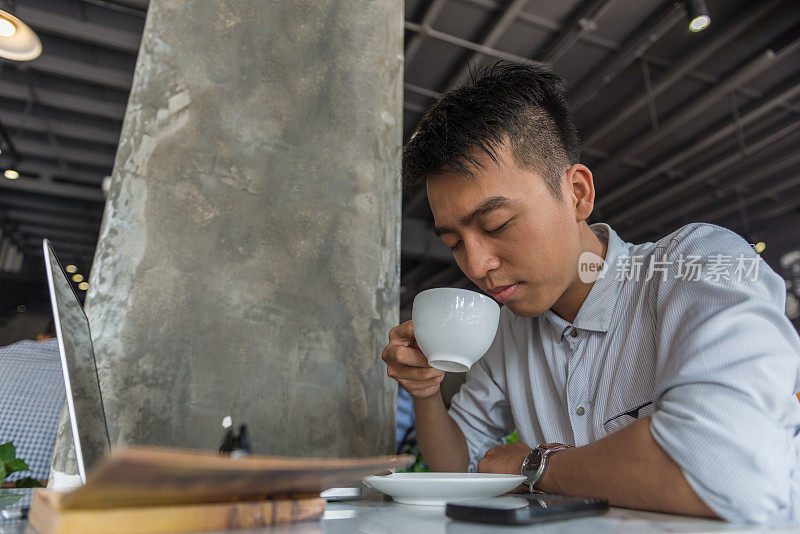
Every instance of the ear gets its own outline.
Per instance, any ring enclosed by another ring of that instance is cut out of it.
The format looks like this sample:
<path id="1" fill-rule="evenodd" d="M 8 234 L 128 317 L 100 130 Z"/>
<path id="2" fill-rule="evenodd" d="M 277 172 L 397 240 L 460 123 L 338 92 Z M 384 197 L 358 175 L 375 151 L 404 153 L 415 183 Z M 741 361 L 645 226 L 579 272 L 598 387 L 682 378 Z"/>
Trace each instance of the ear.
<path id="1" fill-rule="evenodd" d="M 586 165 L 578 164 L 573 164 L 566 172 L 566 184 L 570 194 L 567 198 L 571 200 L 575 211 L 576 221 L 580 222 L 586 220 L 593 211 L 595 192 L 592 173 Z"/>

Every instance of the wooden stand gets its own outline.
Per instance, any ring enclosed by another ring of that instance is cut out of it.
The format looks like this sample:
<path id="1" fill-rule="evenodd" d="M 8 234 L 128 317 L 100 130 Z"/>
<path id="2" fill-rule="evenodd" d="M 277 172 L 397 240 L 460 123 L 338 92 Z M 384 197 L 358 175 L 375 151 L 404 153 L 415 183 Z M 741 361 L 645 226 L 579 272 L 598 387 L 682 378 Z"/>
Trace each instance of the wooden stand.
<path id="1" fill-rule="evenodd" d="M 317 497 L 294 499 L 275 499 L 259 501 L 150 506 L 97 509 L 63 509 L 61 505 L 65 494 L 49 490 L 35 491 L 29 518 L 30 524 L 42 534 L 96 534 L 112 532 L 123 534 L 177 532 L 241 528 L 256 528 L 294 522 L 320 519 L 325 509 L 325 500 Z"/>
<path id="2" fill-rule="evenodd" d="M 91 470 L 84 486 L 63 493 L 45 490 L 35 492 L 29 516 L 30 523 L 42 534 L 146 533 L 229 529 L 244 527 L 260 527 L 322 518 L 326 502 L 319 496 L 320 492 L 331 487 L 356 484 L 365 476 L 412 463 L 414 459 L 409 455 L 393 457 L 331 459 L 321 458 L 292 458 L 273 456 L 252 456 L 234 459 L 211 453 L 151 447 L 116 449 Z"/>

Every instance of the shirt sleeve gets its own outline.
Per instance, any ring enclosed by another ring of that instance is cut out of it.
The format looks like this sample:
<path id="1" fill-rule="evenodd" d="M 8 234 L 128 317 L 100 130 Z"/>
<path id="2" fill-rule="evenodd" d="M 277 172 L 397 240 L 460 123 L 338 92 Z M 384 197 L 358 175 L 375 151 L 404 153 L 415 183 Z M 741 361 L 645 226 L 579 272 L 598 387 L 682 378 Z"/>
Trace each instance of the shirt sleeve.
<path id="1" fill-rule="evenodd" d="M 509 313 L 504 307 L 501 311 L 500 323 L 494 340 L 487 352 L 467 373 L 465 382 L 451 400 L 449 415 L 459 426 L 466 439 L 469 455 L 468 472 L 476 472 L 478 463 L 489 449 L 503 444 L 502 438 L 513 432 L 514 424 L 509 402 L 505 390 L 505 379 L 503 371 L 504 351 L 504 340 L 507 336 Z"/>
<path id="2" fill-rule="evenodd" d="M 763 523 L 800 522 L 800 405 L 795 395 L 800 387 L 800 339 L 785 314 L 786 283 L 735 233 L 707 223 L 689 228 L 683 239 L 675 239 L 664 251 L 669 268 L 656 280 L 657 355 L 655 409 L 649 428 L 656 442 L 680 465 L 687 480 L 701 499 L 724 520 Z M 685 260 L 698 255 L 702 266 L 700 280 L 680 278 L 687 272 Z M 757 266 L 756 274 L 736 272 L 740 257 Z M 730 258 L 729 279 L 718 275 L 725 260 Z"/>

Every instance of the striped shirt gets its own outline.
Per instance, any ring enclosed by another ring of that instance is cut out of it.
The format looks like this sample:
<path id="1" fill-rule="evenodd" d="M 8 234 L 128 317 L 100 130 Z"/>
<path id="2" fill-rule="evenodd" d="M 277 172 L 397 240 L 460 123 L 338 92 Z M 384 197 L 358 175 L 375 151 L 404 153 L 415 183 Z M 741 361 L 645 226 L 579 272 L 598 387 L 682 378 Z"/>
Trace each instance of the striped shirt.
<path id="1" fill-rule="evenodd" d="M 15 447 L 17 457 L 23 459 L 31 470 L 13 473 L 8 479 L 13 481 L 29 476 L 37 480 L 48 480 L 50 463 L 57 432 L 59 414 L 65 397 L 64 382 L 57 339 L 41 342 L 25 340 L 0 348 L 0 444 L 11 441 Z"/>
<path id="2" fill-rule="evenodd" d="M 504 306 L 494 343 L 467 374 L 465 383 L 453 398 L 449 412 L 466 437 L 470 457 L 469 470 L 474 471 L 487 450 L 502 444 L 502 437 L 517 429 L 523 443 L 559 442 L 580 446 L 596 441 L 646 416 L 651 416 L 650 429 L 655 440 L 680 466 L 689 484 L 711 509 L 724 519 L 743 522 L 800 523 L 800 403 L 795 395 L 800 389 L 800 338 L 785 315 L 786 283 L 736 233 L 711 224 L 691 223 L 654 243 L 626 244 L 607 224 L 591 224 L 591 229 L 608 244 L 603 270 L 571 324 L 549 310 L 536 318 L 517 317 Z"/>

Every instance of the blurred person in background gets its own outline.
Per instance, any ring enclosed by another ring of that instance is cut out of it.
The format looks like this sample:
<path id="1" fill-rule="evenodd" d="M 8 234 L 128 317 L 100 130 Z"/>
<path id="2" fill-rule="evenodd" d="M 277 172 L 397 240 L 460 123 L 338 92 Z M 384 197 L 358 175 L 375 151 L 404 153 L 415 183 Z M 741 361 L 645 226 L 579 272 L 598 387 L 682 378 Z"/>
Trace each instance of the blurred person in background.
<path id="1" fill-rule="evenodd" d="M 46 329 L 38 335 L 36 341 L 26 339 L 0 348 L 0 443 L 12 442 L 16 450 L 16 455 L 27 463 L 30 470 L 14 473 L 9 476 L 8 483 L 28 477 L 45 484 L 48 478 L 51 459 L 57 432 L 58 420 L 65 394 L 60 356 L 54 323 L 52 319 Z"/>

